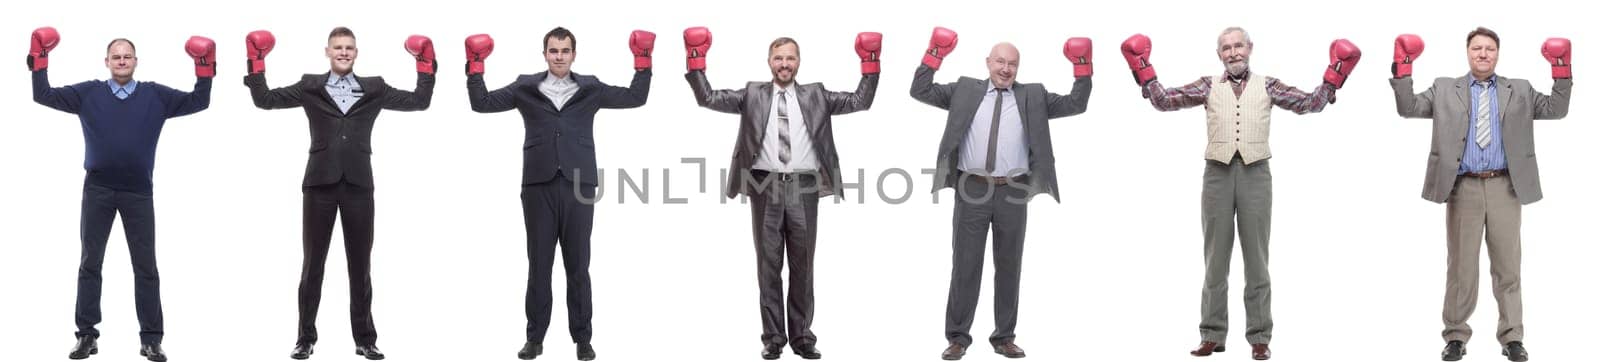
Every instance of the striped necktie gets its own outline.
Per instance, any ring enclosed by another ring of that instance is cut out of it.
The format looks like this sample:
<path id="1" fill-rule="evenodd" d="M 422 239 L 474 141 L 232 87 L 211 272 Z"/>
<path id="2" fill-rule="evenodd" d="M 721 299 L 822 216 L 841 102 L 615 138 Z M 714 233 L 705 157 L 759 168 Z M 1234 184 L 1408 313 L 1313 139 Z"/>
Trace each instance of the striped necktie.
<path id="1" fill-rule="evenodd" d="M 1489 92 L 1490 83 L 1482 81 L 1476 81 L 1482 87 L 1478 92 L 1478 105 L 1476 109 L 1476 122 L 1475 129 L 1476 133 L 1475 142 L 1481 149 L 1486 148 L 1490 145 L 1492 131 L 1490 125 L 1491 118 L 1490 91 Z"/>
<path id="2" fill-rule="evenodd" d="M 791 158 L 791 142 L 789 132 L 789 119 L 788 115 L 786 91 L 781 89 L 778 93 L 776 108 L 778 119 L 778 130 L 779 148 L 778 159 L 786 168 Z"/>

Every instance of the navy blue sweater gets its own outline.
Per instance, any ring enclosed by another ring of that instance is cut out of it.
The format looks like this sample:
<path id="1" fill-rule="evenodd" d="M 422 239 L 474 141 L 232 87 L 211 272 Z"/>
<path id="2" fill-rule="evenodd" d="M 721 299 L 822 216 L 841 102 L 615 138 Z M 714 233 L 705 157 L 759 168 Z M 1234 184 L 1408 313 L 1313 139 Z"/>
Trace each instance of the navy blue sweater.
<path id="1" fill-rule="evenodd" d="M 59 110 L 78 115 L 84 133 L 86 182 L 122 191 L 150 192 L 152 188 L 152 176 L 157 144 L 162 127 L 168 118 L 183 116 L 208 108 L 212 78 L 198 78 L 192 93 L 180 91 L 152 82 L 140 82 L 136 90 L 126 99 L 118 99 L 105 81 L 88 81 L 60 88 L 51 88 L 46 70 L 33 72 L 33 98 L 35 102 Z"/>

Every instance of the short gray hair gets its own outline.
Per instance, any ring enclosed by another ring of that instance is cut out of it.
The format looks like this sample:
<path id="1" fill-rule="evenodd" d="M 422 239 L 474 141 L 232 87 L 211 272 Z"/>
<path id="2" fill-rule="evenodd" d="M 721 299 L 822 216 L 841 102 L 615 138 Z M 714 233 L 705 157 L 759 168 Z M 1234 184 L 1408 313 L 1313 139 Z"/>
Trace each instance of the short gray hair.
<path id="1" fill-rule="evenodd" d="M 1225 29 L 1219 34 L 1218 39 L 1219 48 L 1221 44 L 1221 38 L 1229 33 L 1237 31 L 1242 34 L 1245 44 L 1250 47 L 1253 47 L 1253 42 L 1250 37 L 1249 33 L 1241 27 L 1236 26 L 1232 26 Z"/>

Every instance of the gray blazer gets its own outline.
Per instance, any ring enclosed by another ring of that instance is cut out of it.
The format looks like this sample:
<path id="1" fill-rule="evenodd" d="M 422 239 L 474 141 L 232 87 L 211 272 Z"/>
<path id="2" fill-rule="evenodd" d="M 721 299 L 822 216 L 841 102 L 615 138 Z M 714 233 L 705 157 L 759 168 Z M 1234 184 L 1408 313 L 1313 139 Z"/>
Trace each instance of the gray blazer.
<path id="1" fill-rule="evenodd" d="M 741 114 L 741 121 L 727 182 L 726 197 L 733 198 L 740 194 L 756 196 L 754 186 L 758 183 L 746 177 L 761 153 L 772 100 L 772 84 L 768 82 L 749 82 L 743 89 L 717 90 L 711 87 L 703 71 L 690 71 L 685 76 L 699 105 L 718 112 Z M 834 195 L 841 182 L 838 157 L 832 134 L 831 116 L 846 114 L 869 109 L 873 102 L 879 78 L 879 74 L 863 74 L 855 92 L 830 92 L 818 83 L 795 85 L 795 92 L 814 152 L 821 166 L 818 197 Z"/>
<path id="2" fill-rule="evenodd" d="M 1433 118 L 1432 139 L 1422 197 L 1427 200 L 1439 203 L 1446 202 L 1452 192 L 1463 153 L 1471 121 L 1470 92 L 1470 75 L 1456 78 L 1437 78 L 1428 90 L 1413 95 L 1413 81 L 1410 77 L 1390 80 L 1399 115 L 1408 118 Z M 1533 120 L 1560 119 L 1567 114 L 1572 84 L 1570 79 L 1555 79 L 1551 95 L 1545 95 L 1534 90 L 1528 81 L 1500 76 L 1497 82 L 1502 142 L 1513 189 L 1520 203 L 1529 204 L 1542 199 L 1534 144 Z"/>
<path id="3" fill-rule="evenodd" d="M 1023 121 L 1024 130 L 1027 135 L 1031 185 L 1018 185 L 1027 188 L 1029 197 L 1046 192 L 1059 202 L 1054 159 L 1048 120 L 1085 113 L 1092 86 L 1090 77 L 1077 77 L 1070 94 L 1064 96 L 1048 92 L 1041 84 L 1014 84 L 1012 89 L 1017 98 L 1018 111 Z M 955 187 L 960 176 L 958 148 L 968 134 L 976 112 L 987 90 L 987 81 L 963 76 L 955 83 L 933 84 L 935 70 L 923 64 L 916 71 L 910 91 L 912 97 L 924 103 L 949 111 L 945 131 L 938 149 L 934 191 L 947 187 Z"/>

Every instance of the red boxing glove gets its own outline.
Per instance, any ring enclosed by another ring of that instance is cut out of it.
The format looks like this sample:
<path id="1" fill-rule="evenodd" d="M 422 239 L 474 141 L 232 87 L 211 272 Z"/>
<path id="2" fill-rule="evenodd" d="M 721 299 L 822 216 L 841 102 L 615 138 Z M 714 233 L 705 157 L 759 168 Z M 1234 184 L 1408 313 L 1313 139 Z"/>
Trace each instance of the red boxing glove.
<path id="1" fill-rule="evenodd" d="M 1552 66 L 1552 76 L 1556 79 L 1571 79 L 1570 66 L 1571 57 L 1570 50 L 1570 40 L 1565 38 L 1548 38 L 1542 47 L 1542 54 Z"/>
<path id="2" fill-rule="evenodd" d="M 1156 74 L 1152 66 L 1149 61 L 1149 57 L 1152 49 L 1152 44 L 1150 38 L 1142 34 L 1135 34 L 1122 43 L 1121 50 L 1138 84 L 1142 87 L 1156 78 Z"/>
<path id="3" fill-rule="evenodd" d="M 494 46 L 493 39 L 487 34 L 478 34 L 467 37 L 465 41 L 466 56 L 467 60 L 466 69 L 466 75 L 472 75 L 483 74 L 485 70 L 484 60 L 492 53 Z"/>
<path id="4" fill-rule="evenodd" d="M 1353 71 L 1361 56 L 1360 50 L 1351 42 L 1346 39 L 1338 39 L 1331 44 L 1330 49 L 1330 64 L 1324 75 L 1324 80 L 1336 89 L 1341 88 L 1349 74 Z"/>
<path id="5" fill-rule="evenodd" d="M 1412 34 L 1402 34 L 1395 39 L 1394 51 L 1393 55 L 1394 59 L 1392 66 L 1392 73 L 1395 79 L 1405 78 L 1411 76 L 1412 72 L 1412 64 L 1420 55 L 1424 49 L 1424 42 L 1419 36 Z"/>
<path id="6" fill-rule="evenodd" d="M 60 38 L 58 32 L 52 27 L 40 27 L 32 32 L 30 51 L 27 59 L 27 63 L 30 71 L 38 71 L 45 70 L 48 66 L 48 54 L 54 47 L 58 45 Z"/>
<path id="7" fill-rule="evenodd" d="M 688 71 L 692 71 L 699 70 L 703 71 L 706 67 L 705 57 L 711 45 L 712 37 L 708 28 L 704 27 L 692 27 L 685 30 L 683 34 L 686 52 L 686 63 Z"/>
<path id="8" fill-rule="evenodd" d="M 634 68 L 638 71 L 652 68 L 652 53 L 656 36 L 653 32 L 642 30 L 634 30 L 630 36 L 629 46 L 634 56 Z"/>
<path id="9" fill-rule="evenodd" d="M 265 69 L 264 58 L 272 49 L 275 45 L 275 37 L 269 32 L 265 30 L 258 30 L 248 34 L 246 39 L 247 47 L 248 70 L 250 74 L 263 73 Z"/>
<path id="10" fill-rule="evenodd" d="M 437 69 L 436 56 L 431 39 L 425 36 L 419 35 L 412 35 L 407 40 L 405 44 L 405 48 L 407 52 L 413 55 L 416 60 L 416 72 L 434 75 Z"/>
<path id="11" fill-rule="evenodd" d="M 923 59 L 922 64 L 926 65 L 935 70 L 937 70 L 941 67 L 943 58 L 953 51 L 958 41 L 958 36 L 955 31 L 942 27 L 936 27 L 933 31 L 928 48 Z"/>
<path id="12" fill-rule="evenodd" d="M 1066 57 L 1074 66 L 1074 77 L 1085 77 L 1092 76 L 1092 43 L 1091 39 L 1084 37 L 1076 37 L 1068 39 L 1064 45 L 1063 52 Z"/>
<path id="13" fill-rule="evenodd" d="M 187 42 L 185 46 L 186 51 L 190 57 L 194 60 L 195 68 L 195 73 L 198 78 L 211 78 L 215 76 L 215 63 L 216 59 L 215 50 L 215 42 L 211 39 L 200 36 L 192 36 Z"/>
<path id="14" fill-rule="evenodd" d="M 855 45 L 855 49 L 861 60 L 861 73 L 865 75 L 868 74 L 880 74 L 880 68 L 879 58 L 882 44 L 882 34 L 877 32 L 862 32 L 857 35 Z"/>

